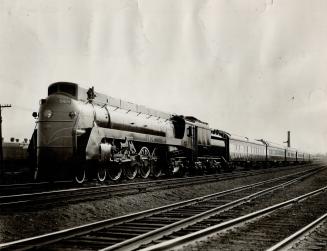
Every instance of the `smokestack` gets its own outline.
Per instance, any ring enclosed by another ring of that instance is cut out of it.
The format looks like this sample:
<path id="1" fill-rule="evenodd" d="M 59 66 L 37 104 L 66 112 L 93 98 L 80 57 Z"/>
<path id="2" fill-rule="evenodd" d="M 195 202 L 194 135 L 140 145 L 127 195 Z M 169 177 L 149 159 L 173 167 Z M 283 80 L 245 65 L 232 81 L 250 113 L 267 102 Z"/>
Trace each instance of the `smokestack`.
<path id="1" fill-rule="evenodd" d="M 291 147 L 291 140 L 290 135 L 290 131 L 288 131 L 287 134 L 287 146 L 290 147 Z"/>

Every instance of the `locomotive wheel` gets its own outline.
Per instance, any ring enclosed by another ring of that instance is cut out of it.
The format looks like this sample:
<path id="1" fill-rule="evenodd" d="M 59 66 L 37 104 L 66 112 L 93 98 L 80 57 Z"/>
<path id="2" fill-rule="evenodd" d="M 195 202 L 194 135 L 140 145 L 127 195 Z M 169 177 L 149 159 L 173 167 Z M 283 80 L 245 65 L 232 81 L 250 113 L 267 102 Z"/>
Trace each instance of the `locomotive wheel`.
<path id="1" fill-rule="evenodd" d="M 153 177 L 157 178 L 162 174 L 162 170 L 158 160 L 157 151 L 156 153 L 156 148 L 155 148 L 152 153 L 151 162 L 151 172 L 153 176 Z"/>
<path id="2" fill-rule="evenodd" d="M 99 166 L 97 170 L 96 177 L 99 182 L 104 182 L 107 176 L 107 172 L 105 167 L 103 166 Z"/>
<path id="3" fill-rule="evenodd" d="M 109 176 L 110 180 L 115 181 L 119 180 L 121 178 L 123 170 L 121 164 L 115 164 L 111 166 L 109 166 L 109 168 L 107 170 L 108 178 Z"/>
<path id="4" fill-rule="evenodd" d="M 84 183 L 85 179 L 86 179 L 86 175 L 85 168 L 77 168 L 76 171 L 74 179 L 77 184 L 81 184 Z"/>
<path id="5" fill-rule="evenodd" d="M 124 171 L 125 176 L 128 180 L 132 180 L 136 177 L 138 170 L 139 164 L 137 162 L 133 161 L 131 163 L 125 166 Z"/>
<path id="6" fill-rule="evenodd" d="M 151 161 L 150 163 L 151 155 L 149 149 L 146 147 L 142 147 L 140 151 L 139 150 L 140 162 L 139 172 L 141 177 L 145 179 L 146 177 L 147 179 L 149 175 L 151 170 Z"/>

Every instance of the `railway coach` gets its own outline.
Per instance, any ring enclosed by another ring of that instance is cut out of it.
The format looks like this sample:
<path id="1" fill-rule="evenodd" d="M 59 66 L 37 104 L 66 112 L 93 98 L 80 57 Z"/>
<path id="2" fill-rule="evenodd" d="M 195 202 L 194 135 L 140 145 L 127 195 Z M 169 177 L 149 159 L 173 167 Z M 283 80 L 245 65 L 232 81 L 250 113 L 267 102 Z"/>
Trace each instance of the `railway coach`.
<path id="1" fill-rule="evenodd" d="M 310 161 L 310 154 L 298 151 L 297 149 L 293 148 L 286 147 L 263 139 L 257 140 L 252 140 L 246 137 L 235 135 L 219 130 L 213 130 L 212 133 L 213 135 L 218 134 L 227 140 L 225 144 L 227 153 L 223 156 L 226 159 L 230 166 L 234 167 L 236 165 L 247 167 L 252 167 L 258 165 L 269 167 L 270 166 L 282 165 L 300 163 L 304 163 Z"/>
<path id="2" fill-rule="evenodd" d="M 3 159 L 6 169 L 10 170 L 14 170 L 15 167 L 20 166 L 27 163 L 28 157 L 28 151 L 27 153 L 28 144 L 26 141 L 20 142 L 18 141 L 12 140 L 9 142 L 3 142 Z"/>

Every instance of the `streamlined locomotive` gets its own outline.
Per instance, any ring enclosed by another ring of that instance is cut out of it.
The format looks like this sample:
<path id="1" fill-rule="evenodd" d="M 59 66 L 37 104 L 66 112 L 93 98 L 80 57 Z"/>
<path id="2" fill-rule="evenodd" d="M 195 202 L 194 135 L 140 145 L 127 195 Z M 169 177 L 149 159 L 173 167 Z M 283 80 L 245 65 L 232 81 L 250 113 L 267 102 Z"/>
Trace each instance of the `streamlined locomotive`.
<path id="1" fill-rule="evenodd" d="M 128 179 L 133 179 L 138 175 L 145 179 L 150 175 L 157 177 L 163 172 L 167 174 L 183 174 L 187 171 L 208 172 L 223 169 L 231 170 L 234 164 L 243 162 L 247 163 L 277 161 L 287 161 L 289 149 L 279 148 L 284 152 L 284 156 L 278 159 L 273 152 L 274 148 L 267 141 L 251 141 L 246 138 L 235 137 L 223 131 L 210 129 L 208 124 L 194 117 L 169 114 L 108 96 L 94 91 L 94 88 L 85 89 L 74 83 L 64 82 L 58 82 L 49 85 L 47 98 L 41 100 L 39 112 L 33 114 L 37 118 L 36 127 L 31 142 L 37 142 L 33 147 L 36 158 L 35 178 L 42 179 L 58 179 L 72 177 L 79 183 L 83 183 L 87 177 L 95 177 L 100 181 L 104 181 L 107 177 L 113 180 L 119 180 L 123 175 Z M 297 161 L 297 150 L 293 161 Z M 305 161 L 303 153 L 301 161 Z"/>

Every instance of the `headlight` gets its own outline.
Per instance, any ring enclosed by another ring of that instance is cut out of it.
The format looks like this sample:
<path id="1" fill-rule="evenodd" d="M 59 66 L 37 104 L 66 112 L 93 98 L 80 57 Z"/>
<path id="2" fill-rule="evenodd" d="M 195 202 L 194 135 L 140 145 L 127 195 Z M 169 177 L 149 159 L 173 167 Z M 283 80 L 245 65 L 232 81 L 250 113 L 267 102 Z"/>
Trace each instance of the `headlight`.
<path id="1" fill-rule="evenodd" d="M 71 111 L 69 114 L 69 116 L 72 120 L 76 115 L 76 112 L 75 111 Z"/>
<path id="2" fill-rule="evenodd" d="M 44 111 L 44 117 L 49 118 L 51 118 L 53 114 L 54 113 L 50 110 L 48 109 Z"/>

